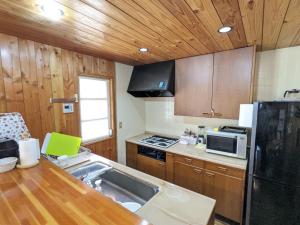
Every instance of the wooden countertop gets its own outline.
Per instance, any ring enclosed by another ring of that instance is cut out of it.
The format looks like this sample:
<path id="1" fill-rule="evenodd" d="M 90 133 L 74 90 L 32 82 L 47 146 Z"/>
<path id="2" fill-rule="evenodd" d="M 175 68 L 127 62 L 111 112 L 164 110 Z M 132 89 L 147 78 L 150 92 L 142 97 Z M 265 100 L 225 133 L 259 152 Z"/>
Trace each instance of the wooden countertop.
<path id="1" fill-rule="evenodd" d="M 65 225 L 72 224 L 94 224 L 113 225 L 118 224 L 127 225 L 147 225 L 149 223 L 138 216 L 130 212 L 118 204 L 97 192 L 46 160 L 41 158 L 40 164 L 35 167 L 27 169 L 16 169 L 6 173 L 0 174 L 0 225 L 23 224 L 29 225 L 42 224 L 52 224 L 50 225 L 61 224 Z"/>

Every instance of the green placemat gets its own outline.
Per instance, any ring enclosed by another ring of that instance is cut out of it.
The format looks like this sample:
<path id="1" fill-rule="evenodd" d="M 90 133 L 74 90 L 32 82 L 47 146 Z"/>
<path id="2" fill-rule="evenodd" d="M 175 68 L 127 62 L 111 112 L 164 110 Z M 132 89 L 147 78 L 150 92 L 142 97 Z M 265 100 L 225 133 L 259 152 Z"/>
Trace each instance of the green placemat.
<path id="1" fill-rule="evenodd" d="M 81 138 L 54 132 L 52 134 L 51 132 L 51 137 L 49 141 L 49 143 L 47 147 L 46 154 L 50 155 L 59 156 L 65 155 L 70 156 L 72 156 L 77 155 L 80 147 L 81 142 Z"/>

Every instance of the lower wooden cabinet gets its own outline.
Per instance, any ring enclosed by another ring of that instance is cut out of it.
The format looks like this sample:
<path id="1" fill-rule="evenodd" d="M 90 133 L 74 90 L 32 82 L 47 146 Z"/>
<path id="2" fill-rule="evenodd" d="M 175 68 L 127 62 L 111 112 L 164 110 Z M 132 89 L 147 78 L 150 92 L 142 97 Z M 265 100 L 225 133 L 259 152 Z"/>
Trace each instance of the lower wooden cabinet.
<path id="1" fill-rule="evenodd" d="M 201 193 L 203 192 L 201 182 L 202 184 L 202 177 L 203 169 L 184 164 L 180 162 L 174 162 L 174 183 L 178 185 L 186 188 L 196 192 Z"/>
<path id="2" fill-rule="evenodd" d="M 166 153 L 166 162 L 162 162 L 142 155 L 137 154 L 137 145 L 129 143 L 127 143 L 127 165 L 146 173 L 173 183 L 217 200 L 216 201 L 215 213 L 237 222 L 240 223 L 242 222 L 244 196 L 245 176 L 245 170 L 243 170 L 206 161 L 196 159 L 180 155 L 170 153 Z"/>
<path id="3" fill-rule="evenodd" d="M 132 168 L 136 169 L 137 159 L 137 155 L 138 147 L 137 145 L 132 143 L 126 142 L 126 165 Z"/>
<path id="4" fill-rule="evenodd" d="M 173 176 L 174 178 L 173 182 L 178 185 L 199 193 L 212 198 L 216 200 L 216 206 L 215 211 L 216 213 L 239 223 L 241 223 L 242 219 L 244 195 L 245 175 L 245 171 L 213 163 L 195 159 L 191 159 L 183 156 L 176 155 L 174 158 L 174 172 Z"/>
<path id="5" fill-rule="evenodd" d="M 162 161 L 157 160 L 141 155 L 137 155 L 137 170 L 141 171 L 148 174 L 159 178 L 165 180 L 166 178 L 166 163 Z"/>

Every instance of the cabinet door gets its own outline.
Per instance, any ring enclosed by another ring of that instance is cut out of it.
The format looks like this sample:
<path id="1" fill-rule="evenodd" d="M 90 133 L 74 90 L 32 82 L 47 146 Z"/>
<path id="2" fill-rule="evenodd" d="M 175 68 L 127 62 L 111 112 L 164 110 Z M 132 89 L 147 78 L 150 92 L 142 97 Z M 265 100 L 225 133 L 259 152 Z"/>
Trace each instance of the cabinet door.
<path id="1" fill-rule="evenodd" d="M 213 69 L 213 54 L 199 56 L 176 60 L 175 67 L 176 74 L 175 91 L 175 115 L 192 116 L 199 116 L 197 117 L 210 116 L 206 114 L 211 112 L 212 83 Z"/>
<path id="2" fill-rule="evenodd" d="M 174 155 L 170 153 L 166 153 L 166 180 L 169 182 L 173 182 L 174 180 Z"/>
<path id="3" fill-rule="evenodd" d="M 184 164 L 180 162 L 175 162 L 174 165 L 174 183 L 180 186 L 199 193 L 202 193 L 202 177 L 203 169 Z"/>
<path id="4" fill-rule="evenodd" d="M 215 212 L 225 217 L 237 222 L 241 222 L 243 206 L 243 201 L 244 183 L 242 179 L 237 178 L 217 173 L 210 171 L 206 171 L 204 174 L 204 194 L 209 197 L 216 199 L 216 205 Z"/>
<path id="5" fill-rule="evenodd" d="M 126 142 L 126 165 L 132 168 L 136 168 L 136 162 L 137 158 L 136 160 L 137 154 L 137 145 L 132 143 Z"/>
<path id="6" fill-rule="evenodd" d="M 166 169 L 165 162 L 164 162 L 147 157 L 137 154 L 137 169 L 143 172 L 148 174 L 165 180 L 165 171 Z"/>
<path id="7" fill-rule="evenodd" d="M 212 108 L 215 113 L 215 117 L 225 118 L 230 119 L 238 119 L 239 114 L 239 110 L 240 104 L 246 104 L 252 102 L 252 88 L 254 61 L 254 47 L 248 47 L 244 48 L 221 52 L 214 54 L 214 65 L 213 88 Z"/>

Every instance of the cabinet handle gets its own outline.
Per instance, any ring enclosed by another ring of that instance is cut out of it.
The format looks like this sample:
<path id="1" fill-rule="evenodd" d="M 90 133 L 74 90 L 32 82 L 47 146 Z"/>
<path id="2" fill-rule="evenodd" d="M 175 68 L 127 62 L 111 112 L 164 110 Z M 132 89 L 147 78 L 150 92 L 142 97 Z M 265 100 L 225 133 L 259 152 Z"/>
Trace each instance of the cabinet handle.
<path id="1" fill-rule="evenodd" d="M 226 172 L 228 169 L 224 167 L 219 167 L 221 166 L 217 167 L 218 169 L 224 172 Z"/>
<path id="2" fill-rule="evenodd" d="M 211 116 L 211 113 L 204 112 L 204 113 L 201 114 L 203 115 Z"/>
<path id="3" fill-rule="evenodd" d="M 158 165 L 160 166 L 164 166 L 165 164 L 161 162 L 159 162 Z"/>
<path id="4" fill-rule="evenodd" d="M 208 172 L 206 172 L 205 175 L 209 177 L 211 177 L 215 176 L 215 174 Z"/>
<path id="5" fill-rule="evenodd" d="M 214 116 L 222 116 L 222 114 L 220 113 L 214 113 Z"/>
<path id="6" fill-rule="evenodd" d="M 194 172 L 200 174 L 202 173 L 202 170 L 198 169 L 194 169 Z"/>
<path id="7" fill-rule="evenodd" d="M 186 158 L 185 159 L 185 160 L 187 163 L 191 163 L 192 161 L 192 159 Z"/>

